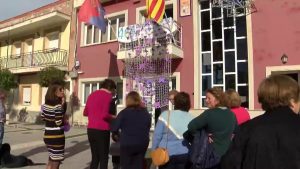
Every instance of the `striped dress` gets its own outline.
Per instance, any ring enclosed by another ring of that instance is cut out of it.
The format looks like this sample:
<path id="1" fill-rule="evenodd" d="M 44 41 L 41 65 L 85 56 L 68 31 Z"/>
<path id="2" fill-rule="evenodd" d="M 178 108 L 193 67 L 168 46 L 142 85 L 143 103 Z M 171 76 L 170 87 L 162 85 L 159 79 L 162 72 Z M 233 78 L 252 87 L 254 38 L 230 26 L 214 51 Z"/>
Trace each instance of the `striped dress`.
<path id="1" fill-rule="evenodd" d="M 64 160 L 65 137 L 64 132 L 64 112 L 61 104 L 49 104 L 45 103 L 47 104 L 42 105 L 42 112 L 41 116 L 45 123 L 44 141 L 47 147 L 49 154 L 49 158 L 53 161 L 60 161 Z"/>

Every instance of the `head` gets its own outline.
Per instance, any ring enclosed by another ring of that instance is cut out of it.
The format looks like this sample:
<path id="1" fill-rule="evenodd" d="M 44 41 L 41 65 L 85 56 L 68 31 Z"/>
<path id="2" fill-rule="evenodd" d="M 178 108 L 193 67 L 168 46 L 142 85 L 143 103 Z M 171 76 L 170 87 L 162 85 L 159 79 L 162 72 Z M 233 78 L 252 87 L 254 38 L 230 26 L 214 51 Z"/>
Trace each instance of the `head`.
<path id="1" fill-rule="evenodd" d="M 191 106 L 191 103 L 189 94 L 185 92 L 179 92 L 179 93 L 175 95 L 174 100 L 174 109 L 176 110 L 180 110 L 188 112 Z"/>
<path id="2" fill-rule="evenodd" d="M 140 107 L 142 103 L 141 97 L 140 97 L 139 93 L 136 92 L 136 91 L 132 91 L 128 93 L 126 97 L 126 107 Z"/>
<path id="3" fill-rule="evenodd" d="M 101 87 L 101 88 L 106 89 L 112 92 L 113 93 L 115 93 L 116 87 L 116 85 L 114 81 L 110 79 L 106 79 L 102 82 Z"/>
<path id="4" fill-rule="evenodd" d="M 236 108 L 241 106 L 241 99 L 239 93 L 234 90 L 235 89 L 229 89 L 225 92 L 227 105 L 230 108 Z"/>
<path id="5" fill-rule="evenodd" d="M 168 98 L 170 102 L 174 105 L 174 100 L 175 96 L 179 93 L 178 92 L 177 90 L 171 90 L 168 95 Z"/>
<path id="6" fill-rule="evenodd" d="M 226 106 L 225 99 L 224 100 L 225 95 L 222 88 L 216 87 L 215 87 L 208 89 L 206 92 L 206 98 L 205 100 L 208 108 L 214 108 L 219 107 Z"/>
<path id="7" fill-rule="evenodd" d="M 48 88 L 45 98 L 45 102 L 51 102 L 57 100 L 62 100 L 64 96 L 64 87 L 59 83 L 52 83 Z"/>
<path id="8" fill-rule="evenodd" d="M 258 100 L 262 107 L 265 111 L 269 111 L 283 106 L 289 106 L 294 112 L 298 114 L 300 110 L 300 100 L 299 102 L 300 96 L 300 89 L 298 84 L 295 80 L 290 77 L 283 75 L 272 75 L 262 81 L 258 89 Z"/>

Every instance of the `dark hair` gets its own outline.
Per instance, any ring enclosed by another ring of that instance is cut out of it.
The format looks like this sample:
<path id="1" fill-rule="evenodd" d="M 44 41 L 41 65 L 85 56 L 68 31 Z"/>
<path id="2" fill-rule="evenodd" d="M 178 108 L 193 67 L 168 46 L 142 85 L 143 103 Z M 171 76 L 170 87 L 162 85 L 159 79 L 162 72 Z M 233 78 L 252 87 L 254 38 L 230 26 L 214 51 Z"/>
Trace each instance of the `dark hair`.
<path id="1" fill-rule="evenodd" d="M 116 90 L 116 85 L 114 81 L 110 79 L 105 79 L 101 84 L 101 88 L 108 89 L 106 90 L 113 91 L 115 88 Z"/>
<path id="2" fill-rule="evenodd" d="M 56 96 L 56 91 L 61 88 L 62 88 L 64 87 L 60 84 L 56 83 L 52 83 L 48 88 L 47 92 L 45 96 L 45 102 L 46 104 L 55 105 L 60 103 L 61 101 L 61 99 L 60 98 Z"/>
<path id="3" fill-rule="evenodd" d="M 141 105 L 141 101 L 142 103 L 140 95 L 136 91 L 132 91 L 128 93 L 126 97 L 126 107 L 140 107 Z"/>
<path id="4" fill-rule="evenodd" d="M 284 75 L 272 75 L 262 81 L 258 89 L 258 100 L 264 110 L 268 111 L 278 107 L 285 106 L 290 106 L 291 99 L 292 99 L 296 102 L 300 100 L 299 99 L 300 89 L 298 84 L 295 80 L 288 76 Z"/>
<path id="5" fill-rule="evenodd" d="M 191 107 L 191 103 L 189 94 L 185 92 L 179 92 L 179 93 L 175 95 L 174 100 L 174 109 L 176 110 L 189 111 L 190 107 Z"/>
<path id="6" fill-rule="evenodd" d="M 225 98 L 225 94 L 222 88 L 218 87 L 214 87 L 212 88 L 211 88 L 207 90 L 206 89 L 206 93 L 209 93 L 213 95 L 219 102 L 220 103 L 216 105 L 216 107 L 220 107 L 225 106 L 227 107 L 227 104 L 225 100 L 226 100 Z"/>

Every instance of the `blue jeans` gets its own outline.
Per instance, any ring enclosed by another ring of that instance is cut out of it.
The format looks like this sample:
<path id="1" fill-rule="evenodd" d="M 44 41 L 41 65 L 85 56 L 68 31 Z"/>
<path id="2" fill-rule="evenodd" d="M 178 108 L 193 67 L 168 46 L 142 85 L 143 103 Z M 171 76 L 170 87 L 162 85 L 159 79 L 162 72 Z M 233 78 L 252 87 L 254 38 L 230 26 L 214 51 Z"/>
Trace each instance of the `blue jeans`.
<path id="1" fill-rule="evenodd" d="M 0 146 L 2 144 L 4 135 L 4 123 L 2 122 L 0 122 Z"/>

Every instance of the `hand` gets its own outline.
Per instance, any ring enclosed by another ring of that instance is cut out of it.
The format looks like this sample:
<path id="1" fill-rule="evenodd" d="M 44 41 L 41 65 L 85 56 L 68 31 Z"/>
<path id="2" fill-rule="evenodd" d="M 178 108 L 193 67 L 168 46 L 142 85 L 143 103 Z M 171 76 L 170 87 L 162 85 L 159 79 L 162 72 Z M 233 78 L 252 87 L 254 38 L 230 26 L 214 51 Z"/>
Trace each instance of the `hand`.
<path id="1" fill-rule="evenodd" d="M 208 141 L 210 144 L 214 142 L 212 138 L 213 137 L 212 133 L 209 133 L 208 136 Z"/>

